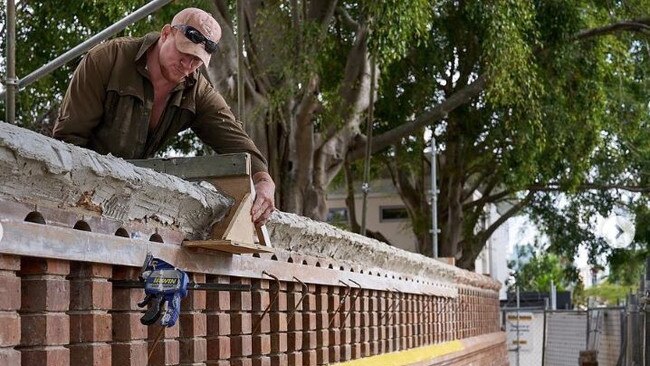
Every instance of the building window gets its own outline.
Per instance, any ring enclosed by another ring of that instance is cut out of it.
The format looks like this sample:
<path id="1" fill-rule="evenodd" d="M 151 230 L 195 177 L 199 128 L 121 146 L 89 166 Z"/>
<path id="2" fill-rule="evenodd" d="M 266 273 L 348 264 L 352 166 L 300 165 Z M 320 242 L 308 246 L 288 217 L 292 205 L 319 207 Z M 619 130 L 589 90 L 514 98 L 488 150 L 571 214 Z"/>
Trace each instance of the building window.
<path id="1" fill-rule="evenodd" d="M 408 219 L 408 214 L 406 208 L 403 206 L 392 206 L 388 207 L 384 206 L 380 206 L 380 222 L 393 221 L 403 221 Z"/>
<path id="2" fill-rule="evenodd" d="M 339 208 L 330 208 L 328 212 L 327 218 L 327 222 L 335 224 L 336 223 L 347 223 L 348 217 L 348 212 L 347 208 L 343 207 Z"/>

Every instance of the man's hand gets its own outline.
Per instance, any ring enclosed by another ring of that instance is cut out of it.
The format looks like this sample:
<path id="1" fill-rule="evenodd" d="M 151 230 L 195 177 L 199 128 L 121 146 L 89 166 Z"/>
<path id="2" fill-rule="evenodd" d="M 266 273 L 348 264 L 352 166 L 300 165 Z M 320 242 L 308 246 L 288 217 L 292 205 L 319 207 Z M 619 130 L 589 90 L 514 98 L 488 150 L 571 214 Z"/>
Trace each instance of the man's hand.
<path id="1" fill-rule="evenodd" d="M 253 179 L 256 195 L 254 203 L 251 210 L 252 220 L 257 226 L 265 224 L 272 213 L 275 209 L 274 200 L 275 185 L 269 174 L 265 172 L 257 172 L 253 177 Z"/>

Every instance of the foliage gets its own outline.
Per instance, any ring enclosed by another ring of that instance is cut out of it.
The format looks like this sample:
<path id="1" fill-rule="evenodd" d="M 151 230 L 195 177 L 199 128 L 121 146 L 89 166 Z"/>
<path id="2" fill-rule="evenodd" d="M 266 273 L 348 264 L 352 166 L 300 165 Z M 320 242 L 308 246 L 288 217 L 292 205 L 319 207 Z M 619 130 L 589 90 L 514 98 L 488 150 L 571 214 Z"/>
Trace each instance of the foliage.
<path id="1" fill-rule="evenodd" d="M 522 291 L 550 292 L 551 287 L 551 283 L 555 284 L 557 291 L 566 291 L 572 289 L 580 281 L 577 276 L 571 261 L 561 258 L 554 254 L 542 250 L 529 245 L 518 246 L 515 253 L 516 259 L 508 262 L 508 266 L 511 271 L 512 280 L 509 284 L 509 292 L 515 292 L 517 286 Z"/>
<path id="2" fill-rule="evenodd" d="M 597 285 L 587 288 L 584 292 L 584 300 L 592 297 L 607 305 L 615 306 L 625 302 L 628 294 L 637 292 L 638 286 L 634 285 L 623 285 L 611 283 L 609 281 L 605 281 Z"/>

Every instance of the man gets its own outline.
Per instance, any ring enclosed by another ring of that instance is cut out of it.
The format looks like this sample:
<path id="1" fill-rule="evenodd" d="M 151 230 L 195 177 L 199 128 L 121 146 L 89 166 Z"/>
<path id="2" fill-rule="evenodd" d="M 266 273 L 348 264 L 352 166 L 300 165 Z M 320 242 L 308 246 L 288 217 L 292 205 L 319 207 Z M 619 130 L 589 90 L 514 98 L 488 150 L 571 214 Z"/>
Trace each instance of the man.
<path id="1" fill-rule="evenodd" d="M 190 128 L 207 144 L 219 153 L 248 152 L 252 157 L 252 170 L 256 196 L 251 213 L 255 224 L 264 224 L 274 209 L 274 183 L 269 175 L 266 161 L 234 116 L 223 98 L 197 69 L 202 65 L 207 66 L 221 36 L 221 27 L 210 14 L 200 9 L 189 8 L 181 11 L 159 32 L 150 33 L 141 38 L 118 38 L 99 45 L 89 51 L 75 72 L 63 101 L 53 133 L 53 137 L 105 154 L 109 153 L 127 159 L 150 158 L 180 131 Z"/>

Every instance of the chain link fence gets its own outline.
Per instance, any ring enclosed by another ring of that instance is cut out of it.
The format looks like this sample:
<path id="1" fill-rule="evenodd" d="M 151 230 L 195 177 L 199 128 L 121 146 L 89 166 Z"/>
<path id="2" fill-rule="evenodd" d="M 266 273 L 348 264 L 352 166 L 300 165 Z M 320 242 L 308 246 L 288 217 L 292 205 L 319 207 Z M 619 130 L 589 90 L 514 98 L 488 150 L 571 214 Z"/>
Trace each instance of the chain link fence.
<path id="1" fill-rule="evenodd" d="M 645 309 L 640 304 L 637 295 L 630 295 L 627 305 L 622 307 L 596 307 L 585 310 L 553 310 L 529 308 L 502 308 L 502 325 L 507 334 L 510 366 L 579 366 L 580 351 L 597 350 L 598 366 L 650 366 L 644 364 L 645 350 Z"/>

